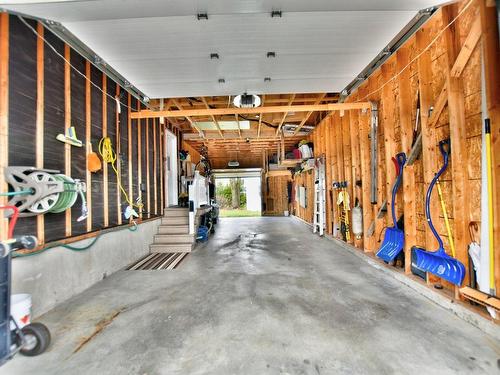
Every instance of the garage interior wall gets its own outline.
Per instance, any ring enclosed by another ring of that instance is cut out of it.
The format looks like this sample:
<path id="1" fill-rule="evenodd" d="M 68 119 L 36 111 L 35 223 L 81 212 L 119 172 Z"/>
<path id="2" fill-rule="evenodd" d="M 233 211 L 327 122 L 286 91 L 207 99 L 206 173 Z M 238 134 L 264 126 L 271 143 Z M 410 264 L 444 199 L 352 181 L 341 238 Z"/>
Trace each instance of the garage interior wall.
<path id="1" fill-rule="evenodd" d="M 27 21 L 77 70 L 73 69 L 17 17 L 2 14 L 3 21 L 9 23 L 9 33 L 1 38 L 9 38 L 8 87 L 8 161 L 5 165 L 14 166 L 33 166 L 38 168 L 53 169 L 87 183 L 86 197 L 89 202 L 89 215 L 87 220 L 77 222 L 76 218 L 81 214 L 79 201 L 64 214 L 51 214 L 20 218 L 16 226 L 16 234 L 36 234 L 42 245 L 47 242 L 83 235 L 124 224 L 123 213 L 126 203 L 118 188 L 117 177 L 111 166 L 103 163 L 103 170 L 91 174 L 87 171 L 86 158 L 90 141 L 93 151 L 98 152 L 99 140 L 105 136 L 109 137 L 118 156 L 116 166 L 121 178 L 123 188 L 134 199 L 140 195 L 144 205 L 139 214 L 142 219 L 149 219 L 161 216 L 163 207 L 162 184 L 162 166 L 163 130 L 157 119 L 130 120 L 129 115 L 130 110 L 136 110 L 140 103 L 88 61 L 55 36 L 34 21 Z M 78 138 L 83 142 L 84 147 L 73 147 L 56 140 L 56 135 L 63 133 L 68 126 L 74 126 Z M 120 98 L 120 114 L 115 98 Z M 90 77 L 91 83 L 84 78 Z"/>
<path id="2" fill-rule="evenodd" d="M 417 99 L 421 102 L 422 153 L 413 165 L 404 167 L 403 183 L 396 200 L 397 217 L 404 215 L 405 249 L 405 273 L 410 275 L 411 247 L 416 245 L 430 250 L 439 248 L 426 222 L 424 203 L 427 187 L 443 162 L 438 146 L 439 141 L 447 138 L 451 140 L 450 166 L 440 180 L 448 210 L 458 258 L 469 270 L 468 246 L 470 242 L 469 225 L 472 221 L 481 224 L 481 169 L 482 129 L 481 56 L 484 55 L 487 105 L 492 123 L 494 166 L 495 248 L 499 248 L 500 235 L 499 220 L 499 175 L 500 139 L 498 110 L 499 98 L 498 47 L 491 40 L 498 42 L 498 35 L 485 28 L 485 17 L 495 17 L 494 7 L 491 13 L 482 2 L 475 2 L 458 20 L 441 34 L 437 34 L 460 13 L 465 2 L 442 7 L 432 18 L 354 92 L 347 98 L 346 102 L 371 101 L 378 103 L 379 111 L 377 176 L 377 204 L 370 203 L 370 114 L 355 110 L 333 113 L 321 121 L 310 136 L 316 156 L 324 155 L 326 161 L 327 193 L 327 233 L 337 236 L 333 229 L 338 226 L 338 215 L 335 201 L 337 192 L 331 188 L 333 182 L 347 181 L 352 207 L 358 199 L 363 210 L 363 237 L 356 241 L 352 235 L 350 243 L 370 254 L 376 252 L 380 246 L 384 228 L 393 226 L 390 210 L 380 218 L 376 218 L 384 200 L 390 209 L 392 186 L 397 175 L 391 158 L 401 151 L 410 154 L 415 136 L 413 132 L 416 118 Z M 444 240 L 446 252 L 450 253 L 449 243 L 437 192 L 432 193 L 431 212 L 438 231 Z M 311 192 L 314 188 L 313 170 L 295 176 L 296 186 L 305 186 Z M 459 296 L 457 289 L 452 285 L 429 274 L 428 285 L 440 281 L 451 296 Z M 296 201 L 296 215 L 312 224 L 312 208 L 303 210 Z M 496 287 L 500 288 L 500 252 L 496 251 L 495 264 Z M 371 236 L 368 229 L 374 222 L 375 230 Z M 434 38 L 438 39 L 429 49 L 425 49 Z M 469 285 L 468 271 L 463 285 Z M 409 65 L 400 75 L 396 74 Z"/>
<path id="3" fill-rule="evenodd" d="M 62 173 L 86 182 L 89 217 L 81 222 L 76 220 L 80 214 L 80 199 L 64 213 L 19 218 L 14 235 L 36 235 L 39 241 L 39 249 L 72 243 L 73 247 L 86 247 L 96 236 L 102 236 L 91 251 L 79 252 L 57 247 L 34 257 L 17 258 L 13 260 L 13 290 L 33 294 L 34 314 L 39 315 L 149 252 L 149 246 L 163 213 L 163 144 L 164 130 L 157 119 L 130 120 L 130 110 L 137 110 L 140 103 L 88 61 L 35 21 L 27 21 L 57 52 L 53 50 L 30 30 L 18 17 L 3 12 L 0 16 L 1 79 L 0 92 L 0 166 L 27 166 L 58 170 Z M 87 171 L 88 142 L 97 153 L 100 138 L 109 137 L 118 156 L 116 166 L 121 178 L 123 188 L 133 200 L 140 196 L 144 205 L 137 220 L 139 227 L 135 232 L 125 230 L 132 225 L 122 217 L 127 203 L 118 188 L 117 177 L 111 166 L 103 164 L 103 169 L 95 174 Z M 57 134 L 64 134 L 69 125 L 75 127 L 77 137 L 83 142 L 83 147 L 72 147 L 56 140 Z M 6 238 L 6 221 L 2 218 L 0 237 Z M 0 179 L 1 191 L 7 191 L 2 171 Z M 78 71 L 73 70 L 58 54 L 64 56 Z M 121 110 L 119 114 L 115 98 L 119 98 Z M 83 77 L 91 77 L 91 83 Z"/>

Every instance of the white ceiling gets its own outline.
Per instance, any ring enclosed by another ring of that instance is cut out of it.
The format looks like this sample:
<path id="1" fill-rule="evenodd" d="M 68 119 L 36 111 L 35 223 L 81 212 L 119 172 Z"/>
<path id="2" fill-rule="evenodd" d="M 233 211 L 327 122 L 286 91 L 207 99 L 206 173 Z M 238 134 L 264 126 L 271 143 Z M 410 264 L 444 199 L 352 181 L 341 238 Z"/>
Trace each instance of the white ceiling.
<path id="1" fill-rule="evenodd" d="M 16 11 L 61 22 L 72 32 L 133 84 L 151 98 L 168 97 L 233 95 L 245 92 L 261 94 L 303 92 L 339 92 L 361 71 L 414 16 L 418 10 L 431 6 L 440 0 L 307 0 L 119 0 L 23 1 L 28 4 L 19 5 L 20 1 L 0 1 L 0 5 Z M 270 18 L 270 11 L 280 9 L 283 13 L 282 18 Z M 209 20 L 197 20 L 195 15 L 200 12 L 207 12 Z M 276 52 L 277 57 L 271 60 L 265 56 L 268 51 Z M 210 53 L 219 53 L 220 60 L 210 60 Z M 220 77 L 226 79 L 224 84 L 217 83 Z M 271 77 L 271 82 L 264 82 L 264 77 Z"/>

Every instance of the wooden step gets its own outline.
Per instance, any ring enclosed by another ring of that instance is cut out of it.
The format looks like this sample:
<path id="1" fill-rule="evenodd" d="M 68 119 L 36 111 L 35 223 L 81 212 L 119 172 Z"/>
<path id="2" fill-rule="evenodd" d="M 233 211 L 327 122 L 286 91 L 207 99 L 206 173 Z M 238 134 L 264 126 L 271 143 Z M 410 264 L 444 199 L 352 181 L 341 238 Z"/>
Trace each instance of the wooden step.
<path id="1" fill-rule="evenodd" d="M 150 247 L 151 252 L 162 253 L 188 252 L 192 251 L 193 244 L 151 244 Z"/>
<path id="2" fill-rule="evenodd" d="M 186 208 L 167 208 L 164 213 L 165 218 L 166 217 L 179 216 L 188 216 L 189 214 L 189 210 Z"/>
<path id="3" fill-rule="evenodd" d="M 158 228 L 158 234 L 188 234 L 189 232 L 189 225 L 183 224 L 179 225 L 160 225 Z"/>
<path id="4" fill-rule="evenodd" d="M 163 225 L 185 225 L 189 224 L 189 217 L 187 216 L 167 216 L 162 218 L 161 223 Z"/>
<path id="5" fill-rule="evenodd" d="M 154 236 L 154 244 L 192 244 L 195 240 L 195 239 L 194 235 L 188 234 L 159 234 Z"/>

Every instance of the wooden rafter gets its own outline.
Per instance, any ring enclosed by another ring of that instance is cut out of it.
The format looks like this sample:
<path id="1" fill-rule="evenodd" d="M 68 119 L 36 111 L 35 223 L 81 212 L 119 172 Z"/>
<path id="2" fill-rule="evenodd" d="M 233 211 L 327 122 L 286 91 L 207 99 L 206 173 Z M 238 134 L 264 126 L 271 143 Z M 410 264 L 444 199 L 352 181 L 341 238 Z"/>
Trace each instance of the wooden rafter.
<path id="1" fill-rule="evenodd" d="M 235 119 L 237 124 L 238 130 L 239 138 L 242 138 L 241 126 L 240 125 L 239 117 L 236 113 L 235 115 Z"/>
<path id="2" fill-rule="evenodd" d="M 257 138 L 260 138 L 262 122 L 262 118 L 263 114 L 261 113 L 259 113 L 259 117 L 258 130 Z M 266 105 L 265 104 L 265 95 L 263 95 L 262 98 L 262 106 Z"/>
<path id="3" fill-rule="evenodd" d="M 284 121 L 285 121 L 289 111 L 286 111 L 283 115 L 276 132 L 276 137 L 280 134 Z M 295 98 L 296 94 L 293 94 L 290 98 L 288 102 L 288 106 L 291 107 Z"/>
<path id="4" fill-rule="evenodd" d="M 154 111 L 150 110 L 142 110 L 131 114 L 131 119 L 134 119 L 168 117 L 186 117 L 218 115 L 252 114 L 267 113 L 301 112 L 318 111 L 324 111 L 326 112 L 333 111 L 361 109 L 370 109 L 371 107 L 370 102 L 359 102 L 355 103 L 334 103 L 318 105 L 305 105 L 283 106 L 275 106 L 251 108 L 223 108 L 203 109 Z"/>
<path id="5" fill-rule="evenodd" d="M 224 138 L 224 136 L 220 127 L 220 125 L 218 121 L 217 120 L 214 115 L 211 115 L 212 120 L 216 126 L 219 133 L 222 138 Z M 207 109 L 210 109 L 210 107 L 208 103 L 207 102 L 205 97 L 201 97 L 202 102 L 203 102 Z"/>
<path id="6" fill-rule="evenodd" d="M 294 135 L 298 133 L 302 128 L 310 117 L 312 115 L 313 111 L 309 111 L 303 119 L 297 128 L 294 133 Z M 326 95 L 326 92 L 325 94 L 321 94 L 318 98 L 314 103 L 314 105 L 318 105 L 324 99 Z"/>
<path id="7" fill-rule="evenodd" d="M 195 128 L 204 138 L 205 136 L 204 132 L 201 131 L 196 124 L 191 118 L 192 117 L 188 115 L 180 116 L 181 117 L 185 117 L 194 129 Z M 173 104 L 178 108 L 178 111 L 159 111 L 159 113 L 176 112 L 184 112 L 183 108 L 176 99 L 172 99 Z M 142 118 L 150 118 L 169 117 L 174 117 L 176 116 L 161 115 L 159 116 L 139 117 Z M 132 113 L 130 117 L 135 118 L 137 117 L 134 117 L 134 113 Z M 140 113 L 143 111 L 138 111 L 140 112 L 134 112 L 136 113 Z"/>

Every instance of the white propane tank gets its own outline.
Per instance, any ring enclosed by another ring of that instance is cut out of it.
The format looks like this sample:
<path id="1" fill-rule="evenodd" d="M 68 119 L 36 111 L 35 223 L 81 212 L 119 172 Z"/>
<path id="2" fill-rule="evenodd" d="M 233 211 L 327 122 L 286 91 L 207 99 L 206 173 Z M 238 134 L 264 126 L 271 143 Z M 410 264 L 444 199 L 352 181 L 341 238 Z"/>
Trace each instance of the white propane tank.
<path id="1" fill-rule="evenodd" d="M 362 212 L 362 208 L 358 205 L 356 205 L 352 210 L 352 222 L 353 220 L 352 226 L 353 234 L 355 235 L 356 239 L 361 239 L 362 233 L 363 233 Z"/>

